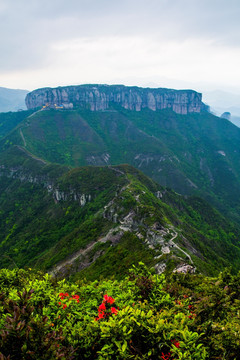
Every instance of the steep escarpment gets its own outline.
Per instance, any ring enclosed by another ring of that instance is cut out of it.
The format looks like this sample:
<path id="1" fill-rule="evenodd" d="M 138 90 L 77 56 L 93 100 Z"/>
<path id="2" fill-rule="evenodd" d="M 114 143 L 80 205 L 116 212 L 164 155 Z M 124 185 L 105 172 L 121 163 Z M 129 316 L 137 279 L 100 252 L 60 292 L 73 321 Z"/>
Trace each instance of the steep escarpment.
<path id="1" fill-rule="evenodd" d="M 50 107 L 60 107 L 68 109 L 75 107 L 80 107 L 90 109 L 93 111 L 102 111 L 107 110 L 113 104 L 117 104 L 126 109 L 140 111 L 146 107 L 154 111 L 168 108 L 179 114 L 199 113 L 207 107 L 202 103 L 202 95 L 192 90 L 178 90 L 159 88 L 151 88 L 129 87 L 121 85 L 80 85 L 78 86 L 72 86 L 53 88 L 44 88 L 35 90 L 26 95 L 26 105 L 28 109 L 32 109 L 45 106 Z"/>

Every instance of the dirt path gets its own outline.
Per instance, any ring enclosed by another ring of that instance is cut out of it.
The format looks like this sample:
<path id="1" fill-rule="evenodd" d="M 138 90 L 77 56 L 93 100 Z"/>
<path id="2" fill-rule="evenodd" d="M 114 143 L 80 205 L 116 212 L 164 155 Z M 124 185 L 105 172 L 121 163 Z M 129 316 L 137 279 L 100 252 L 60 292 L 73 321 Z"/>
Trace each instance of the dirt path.
<path id="1" fill-rule="evenodd" d="M 113 234 L 116 230 L 116 228 L 113 229 L 109 229 L 111 230 L 105 236 L 101 238 L 96 241 L 91 242 L 85 249 L 81 249 L 75 253 L 71 255 L 68 259 L 63 261 L 59 264 L 53 268 L 53 270 L 49 272 L 50 275 L 55 276 L 59 273 L 61 273 L 64 268 L 72 265 L 76 259 L 80 257 L 81 256 L 86 256 L 94 247 L 97 243 L 104 243 L 108 241 L 109 239 L 113 243 L 117 243 L 123 234 L 123 231 L 120 231 L 118 234 L 114 235 Z"/>
<path id="2" fill-rule="evenodd" d="M 30 157 L 35 160 L 42 162 L 43 164 L 47 164 L 48 163 L 44 160 L 35 156 L 24 148 L 18 145 L 17 144 L 18 149 L 19 149 L 24 152 Z"/>
<path id="3" fill-rule="evenodd" d="M 22 130 L 23 127 L 21 127 L 19 131 L 20 133 L 20 135 L 23 141 L 24 145 L 25 148 L 26 146 L 26 141 L 24 136 Z M 37 113 L 43 110 L 40 110 L 42 109 L 38 110 L 33 113 L 26 118 L 26 119 L 30 118 Z"/>
<path id="4" fill-rule="evenodd" d="M 172 246 L 173 246 L 183 253 L 184 253 L 187 258 L 188 258 L 191 263 L 192 264 L 193 264 L 193 260 L 192 260 L 191 256 L 182 249 L 173 241 L 178 235 L 178 233 L 175 233 L 171 239 L 169 241 L 169 245 Z"/>
<path id="5" fill-rule="evenodd" d="M 77 252 L 69 258 L 69 259 L 62 262 L 53 269 L 53 270 L 48 273 L 53 276 L 59 273 L 63 269 L 67 266 L 72 265 L 73 263 L 78 257 L 86 255 L 89 251 L 91 251 L 96 243 L 97 242 L 92 242 L 84 249 L 82 249 Z"/>
<path id="6" fill-rule="evenodd" d="M 33 116 L 37 113 L 43 110 L 41 109 L 39 110 L 38 110 L 33 113 L 26 118 L 29 118 Z"/>
<path id="7" fill-rule="evenodd" d="M 26 141 L 24 136 L 22 132 L 22 130 L 20 127 L 20 135 L 23 141 L 24 145 L 25 148 L 26 146 Z"/>

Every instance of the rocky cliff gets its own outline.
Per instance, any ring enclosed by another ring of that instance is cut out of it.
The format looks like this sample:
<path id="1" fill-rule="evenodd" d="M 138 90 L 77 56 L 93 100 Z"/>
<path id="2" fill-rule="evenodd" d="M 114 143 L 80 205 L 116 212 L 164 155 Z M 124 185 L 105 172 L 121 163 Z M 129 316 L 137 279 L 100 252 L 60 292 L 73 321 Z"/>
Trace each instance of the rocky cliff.
<path id="1" fill-rule="evenodd" d="M 28 109 L 32 109 L 45 106 L 68 108 L 77 107 L 88 108 L 94 111 L 102 111 L 106 110 L 113 104 L 118 104 L 126 109 L 140 111 L 146 107 L 154 111 L 169 108 L 175 112 L 180 114 L 199 113 L 206 107 L 202 102 L 202 95 L 192 90 L 178 90 L 159 88 L 151 88 L 129 87 L 121 85 L 80 85 L 78 86 L 72 86 L 53 88 L 44 88 L 35 90 L 27 94 L 26 99 L 26 105 Z"/>

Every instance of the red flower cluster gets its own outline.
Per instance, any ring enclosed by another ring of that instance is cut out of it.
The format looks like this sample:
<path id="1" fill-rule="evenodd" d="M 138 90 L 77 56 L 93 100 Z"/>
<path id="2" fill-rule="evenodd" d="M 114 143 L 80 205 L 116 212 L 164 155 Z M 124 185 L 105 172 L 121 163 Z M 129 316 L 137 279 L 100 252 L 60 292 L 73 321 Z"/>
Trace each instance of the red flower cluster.
<path id="1" fill-rule="evenodd" d="M 103 300 L 104 298 L 104 302 L 106 302 L 110 304 L 111 305 L 115 302 L 115 298 L 114 300 L 110 295 L 109 297 L 106 293 L 106 295 L 104 295 Z"/>
<path id="2" fill-rule="evenodd" d="M 172 358 L 171 357 L 171 353 L 169 352 L 165 354 L 162 352 L 161 358 L 164 360 L 171 360 Z"/>
<path id="3" fill-rule="evenodd" d="M 171 340 L 171 341 L 175 347 L 179 348 L 180 346 L 180 342 L 175 340 Z"/>
<path id="4" fill-rule="evenodd" d="M 118 311 L 118 309 L 114 307 L 109 307 L 116 301 L 110 295 L 109 297 L 106 293 L 103 298 L 103 302 L 101 304 L 98 308 L 98 317 L 95 318 L 96 322 L 97 321 L 101 319 L 107 318 L 111 315 L 114 314 L 116 315 Z"/>
<path id="5" fill-rule="evenodd" d="M 189 315 L 188 316 L 189 319 L 194 319 L 195 316 L 196 318 L 196 315 L 193 310 L 194 310 L 194 306 L 190 304 L 189 303 L 188 308 L 187 310 Z M 186 303 L 182 303 L 182 302 L 176 299 L 175 300 L 176 305 L 180 305 L 181 306 L 186 305 L 184 306 L 188 305 Z M 188 296 L 184 294 L 183 297 L 184 299 L 188 299 Z"/>
<path id="6" fill-rule="evenodd" d="M 188 317 L 189 319 L 193 319 L 196 315 L 193 310 L 193 306 L 191 305 L 189 305 L 188 308 L 190 312 L 190 315 Z"/>
<path id="7" fill-rule="evenodd" d="M 77 303 L 79 303 L 79 297 L 80 299 L 79 295 L 73 295 L 70 297 L 68 293 L 60 293 L 59 296 L 61 300 L 63 300 L 67 299 L 68 301 L 75 300 L 76 300 Z M 62 308 L 65 309 L 67 306 L 68 305 L 64 303 L 64 304 L 61 302 L 57 303 L 61 306 L 62 304 Z"/>
<path id="8" fill-rule="evenodd" d="M 172 353 L 171 351 L 167 353 L 163 353 L 163 351 L 161 357 L 163 360 L 174 360 L 174 358 L 172 358 Z M 176 346 L 178 349 L 180 346 L 180 342 L 175 340 L 171 340 L 171 341 L 175 347 Z"/>
<path id="9" fill-rule="evenodd" d="M 79 303 L 79 297 L 80 299 L 79 295 L 72 295 L 72 297 L 68 300 L 76 300 L 77 303 Z"/>
<path id="10" fill-rule="evenodd" d="M 61 300 L 62 298 L 62 300 L 70 296 L 69 295 L 68 293 L 60 293 L 59 296 Z"/>

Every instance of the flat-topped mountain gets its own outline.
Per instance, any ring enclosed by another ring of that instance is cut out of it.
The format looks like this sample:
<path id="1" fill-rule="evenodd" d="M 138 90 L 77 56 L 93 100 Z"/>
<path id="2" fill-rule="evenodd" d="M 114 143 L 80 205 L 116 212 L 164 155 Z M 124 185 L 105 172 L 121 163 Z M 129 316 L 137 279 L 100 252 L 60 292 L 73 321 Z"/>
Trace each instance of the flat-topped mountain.
<path id="1" fill-rule="evenodd" d="M 179 114 L 198 113 L 207 108 L 202 101 L 202 94 L 192 90 L 177 90 L 161 88 L 152 88 L 130 87 L 122 85 L 80 85 L 78 86 L 72 86 L 52 88 L 44 88 L 35 90 L 27 94 L 26 99 L 26 105 L 28 109 L 32 109 L 40 107 L 53 107 L 69 109 L 75 107 L 79 107 L 96 111 L 104 111 L 110 108 L 112 104 L 117 104 L 126 109 L 140 111 L 145 108 L 150 109 L 154 111 L 168 108 Z"/>

